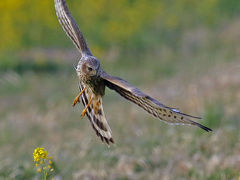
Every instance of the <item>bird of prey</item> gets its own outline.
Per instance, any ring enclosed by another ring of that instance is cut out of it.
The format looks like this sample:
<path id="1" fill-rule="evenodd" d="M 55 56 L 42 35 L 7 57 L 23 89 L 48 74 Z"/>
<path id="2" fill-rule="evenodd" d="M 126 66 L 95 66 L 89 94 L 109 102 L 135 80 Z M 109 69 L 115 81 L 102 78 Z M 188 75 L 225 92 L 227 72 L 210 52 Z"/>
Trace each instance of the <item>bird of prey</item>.
<path id="1" fill-rule="evenodd" d="M 108 74 L 101 68 L 99 60 L 95 57 L 92 54 L 88 47 L 84 37 L 74 19 L 69 11 L 65 0 L 55 0 L 55 4 L 56 14 L 61 25 L 63 29 L 79 51 L 81 55 L 81 57 L 78 63 L 77 67 L 75 67 L 77 74 L 79 78 L 79 85 L 80 91 L 79 95 L 75 98 L 73 102 L 74 107 L 80 100 L 85 107 L 81 114 L 82 117 L 87 116 L 93 128 L 102 141 L 108 145 L 111 143 L 114 143 L 111 130 L 108 124 L 103 110 L 102 99 L 104 95 L 105 91 L 105 86 L 115 91 L 123 97 L 139 106 L 150 114 L 159 119 L 167 123 L 172 124 L 176 124 L 191 125 L 199 127 L 206 131 L 212 131 L 211 129 L 200 124 L 194 121 L 194 119 L 199 119 L 199 117 L 192 116 L 181 112 L 173 108 L 168 107 L 131 85 L 126 81 L 118 77 L 114 77 Z"/>

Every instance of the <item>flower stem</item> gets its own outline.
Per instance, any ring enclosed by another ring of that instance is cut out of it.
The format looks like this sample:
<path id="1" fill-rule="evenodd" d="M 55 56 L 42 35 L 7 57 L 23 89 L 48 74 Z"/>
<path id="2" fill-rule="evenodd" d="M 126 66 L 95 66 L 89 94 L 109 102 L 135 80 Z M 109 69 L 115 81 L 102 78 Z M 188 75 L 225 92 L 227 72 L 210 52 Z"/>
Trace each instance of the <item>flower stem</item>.
<path id="1" fill-rule="evenodd" d="M 44 169 L 44 173 L 43 180 L 47 180 L 47 173 Z"/>

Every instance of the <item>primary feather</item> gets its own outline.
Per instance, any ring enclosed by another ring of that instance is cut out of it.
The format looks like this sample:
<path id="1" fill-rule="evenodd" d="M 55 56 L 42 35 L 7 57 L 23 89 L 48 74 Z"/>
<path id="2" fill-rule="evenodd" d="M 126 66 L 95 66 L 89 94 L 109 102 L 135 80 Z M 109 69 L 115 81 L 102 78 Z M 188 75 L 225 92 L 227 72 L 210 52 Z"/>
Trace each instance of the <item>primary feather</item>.
<path id="1" fill-rule="evenodd" d="M 105 79 L 105 83 L 109 88 L 114 90 L 118 93 L 123 97 L 136 104 L 152 115 L 161 120 L 167 123 L 172 124 L 181 125 L 179 124 L 186 125 L 194 125 L 199 127 L 205 130 L 206 131 L 212 131 L 211 129 L 204 126 L 192 120 L 195 119 L 199 119 L 201 118 L 182 113 L 179 111 L 173 108 L 168 107 L 164 105 L 158 101 L 140 91 L 140 90 L 131 85 L 126 81 L 120 78 L 111 76 L 104 72 L 102 75 L 102 78 Z"/>
<path id="2" fill-rule="evenodd" d="M 61 24 L 63 29 L 71 40 L 72 40 L 75 45 L 82 55 L 83 54 L 92 55 L 82 34 L 77 24 L 69 11 L 65 0 L 55 0 L 55 4 L 56 14 L 60 23 Z"/>

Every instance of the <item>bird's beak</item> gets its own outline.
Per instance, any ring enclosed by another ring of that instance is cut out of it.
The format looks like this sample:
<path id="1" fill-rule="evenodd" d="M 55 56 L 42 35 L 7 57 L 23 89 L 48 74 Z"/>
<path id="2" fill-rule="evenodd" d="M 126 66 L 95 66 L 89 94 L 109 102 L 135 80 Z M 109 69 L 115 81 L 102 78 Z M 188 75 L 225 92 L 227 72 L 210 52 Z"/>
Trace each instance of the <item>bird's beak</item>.
<path id="1" fill-rule="evenodd" d="M 96 75 L 97 71 L 95 70 L 93 70 L 93 74 Z"/>

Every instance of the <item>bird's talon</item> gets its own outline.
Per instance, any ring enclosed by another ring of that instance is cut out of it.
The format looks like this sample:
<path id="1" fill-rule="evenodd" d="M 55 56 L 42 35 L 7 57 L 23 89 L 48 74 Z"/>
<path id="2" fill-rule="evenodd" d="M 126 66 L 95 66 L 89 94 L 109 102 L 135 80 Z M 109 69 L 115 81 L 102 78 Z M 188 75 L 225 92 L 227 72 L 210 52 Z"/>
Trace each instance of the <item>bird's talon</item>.
<path id="1" fill-rule="evenodd" d="M 88 103 L 82 112 L 81 115 L 82 119 L 84 117 L 86 113 L 88 108 L 90 105 L 92 101 L 92 100 L 91 96 Z"/>
<path id="2" fill-rule="evenodd" d="M 83 119 L 86 113 L 86 111 L 83 111 L 81 114 L 81 116 Z"/>
<path id="3" fill-rule="evenodd" d="M 80 104 L 80 98 L 83 93 L 86 89 L 86 87 L 85 87 L 74 100 L 72 105 L 73 107 L 79 102 Z"/>
<path id="4" fill-rule="evenodd" d="M 79 97 L 76 97 L 73 102 L 72 106 L 74 107 L 79 101 L 80 104 L 80 100 Z"/>

